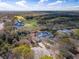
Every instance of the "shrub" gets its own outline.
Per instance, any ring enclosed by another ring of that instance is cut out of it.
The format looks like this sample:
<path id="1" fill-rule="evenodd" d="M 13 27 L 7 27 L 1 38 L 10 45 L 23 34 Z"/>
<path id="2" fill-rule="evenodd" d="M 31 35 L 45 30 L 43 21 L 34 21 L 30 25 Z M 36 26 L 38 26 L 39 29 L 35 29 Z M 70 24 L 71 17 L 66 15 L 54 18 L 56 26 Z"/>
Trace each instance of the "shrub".
<path id="1" fill-rule="evenodd" d="M 73 34 L 79 37 L 79 29 L 73 29 Z"/>
<path id="2" fill-rule="evenodd" d="M 19 46 L 14 48 L 13 51 L 14 54 L 17 55 L 16 58 L 17 59 L 17 56 L 22 59 L 31 59 L 33 55 L 32 52 L 32 51 L 29 45 L 21 45 Z"/>
<path id="3" fill-rule="evenodd" d="M 39 59 L 54 59 L 50 56 L 44 55 L 46 56 L 43 56 Z"/>

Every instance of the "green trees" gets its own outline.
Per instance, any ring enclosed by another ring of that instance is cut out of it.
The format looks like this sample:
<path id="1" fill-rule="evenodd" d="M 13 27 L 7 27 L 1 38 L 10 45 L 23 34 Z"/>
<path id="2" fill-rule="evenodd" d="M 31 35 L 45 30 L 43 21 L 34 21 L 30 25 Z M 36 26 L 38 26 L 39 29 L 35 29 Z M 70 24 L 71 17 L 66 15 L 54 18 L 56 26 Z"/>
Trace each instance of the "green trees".
<path id="1" fill-rule="evenodd" d="M 74 35 L 79 37 L 79 29 L 74 29 L 72 30 Z"/>
<path id="2" fill-rule="evenodd" d="M 21 45 L 17 47 L 16 46 L 13 50 L 13 52 L 16 56 L 14 57 L 17 59 L 30 59 L 32 58 L 33 59 L 33 54 L 31 49 L 29 45 Z M 17 57 L 18 57 L 19 58 L 17 58 Z"/>
<path id="3" fill-rule="evenodd" d="M 25 21 L 25 23 L 24 27 L 28 29 L 26 30 L 30 30 L 30 31 L 38 29 L 39 27 L 37 23 L 37 20 L 33 19 Z"/>
<path id="4" fill-rule="evenodd" d="M 39 59 L 54 59 L 50 56 L 44 55 L 46 56 L 43 56 Z"/>

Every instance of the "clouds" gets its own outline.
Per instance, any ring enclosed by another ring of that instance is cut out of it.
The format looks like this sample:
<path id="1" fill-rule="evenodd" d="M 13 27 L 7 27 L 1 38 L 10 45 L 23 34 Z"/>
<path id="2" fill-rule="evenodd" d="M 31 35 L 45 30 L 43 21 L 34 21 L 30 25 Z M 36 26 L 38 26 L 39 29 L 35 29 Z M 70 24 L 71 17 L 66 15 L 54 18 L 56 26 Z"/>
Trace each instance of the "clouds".
<path id="1" fill-rule="evenodd" d="M 41 0 L 37 3 L 44 3 L 45 1 L 49 1 L 47 0 Z"/>
<path id="2" fill-rule="evenodd" d="M 79 11 L 79 6 L 75 5 L 77 6 L 66 7 L 62 9 L 65 10 L 72 10 L 70 11 L 74 10 Z"/>
<path id="3" fill-rule="evenodd" d="M 62 3 L 65 1 L 59 0 L 54 1 L 56 2 L 51 2 L 47 4 L 42 3 L 46 1 L 48 0 L 45 0 L 41 3 L 38 3 L 37 5 L 37 9 L 44 10 L 57 10 L 61 8 L 62 7 Z"/>
<path id="4" fill-rule="evenodd" d="M 61 4 L 64 2 L 62 1 L 58 0 L 55 2 L 49 3 L 48 6 L 52 6 L 56 5 Z"/>
<path id="5" fill-rule="evenodd" d="M 20 0 L 22 1 L 17 1 L 15 4 L 21 7 L 27 7 L 27 2 L 24 0 Z"/>
<path id="6" fill-rule="evenodd" d="M 37 2 L 37 4 L 31 4 L 30 6 L 27 0 L 18 0 L 14 2 L 13 1 L 11 3 L 9 3 L 5 1 L 5 2 L 3 2 L 0 0 L 0 10 L 17 11 L 19 10 L 19 11 L 32 11 L 32 10 L 79 10 L 79 6 L 78 6 L 79 4 L 77 5 L 76 3 L 76 6 L 73 5 L 73 6 L 72 5 L 69 5 L 67 6 L 67 3 L 66 4 L 64 2 L 67 2 L 67 0 L 57 0 L 53 2 L 48 3 L 50 0 L 40 0 Z M 46 4 L 45 2 L 47 2 Z M 35 1 L 32 1 L 35 2 Z M 30 2 L 30 3 L 32 3 Z M 72 6 L 72 7 L 71 7 Z"/>
<path id="7" fill-rule="evenodd" d="M 12 9 L 13 6 L 8 4 L 9 3 L 1 2 L 0 3 L 0 10 L 5 10 Z"/>
<path id="8" fill-rule="evenodd" d="M 6 10 L 10 11 L 13 10 L 11 11 L 20 10 L 18 11 L 23 10 L 27 10 L 29 6 L 27 5 L 26 1 L 22 0 L 18 0 L 20 1 L 17 1 L 13 4 L 12 4 L 5 2 L 0 1 L 0 10 L 4 10 L 2 11 Z"/>

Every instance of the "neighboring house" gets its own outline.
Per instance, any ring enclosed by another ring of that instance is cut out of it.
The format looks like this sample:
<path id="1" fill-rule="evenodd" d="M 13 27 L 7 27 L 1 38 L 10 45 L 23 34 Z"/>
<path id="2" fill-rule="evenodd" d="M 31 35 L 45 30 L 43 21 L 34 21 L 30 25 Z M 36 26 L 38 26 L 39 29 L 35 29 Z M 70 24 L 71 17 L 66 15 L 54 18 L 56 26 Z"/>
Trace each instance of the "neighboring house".
<path id="1" fill-rule="evenodd" d="M 58 29 L 57 34 L 59 37 L 70 36 L 72 32 L 73 31 L 65 29 L 63 30 L 59 30 Z"/>
<path id="2" fill-rule="evenodd" d="M 43 32 L 38 32 L 36 33 L 36 37 L 40 40 L 51 39 L 53 38 L 53 34 L 47 31 L 41 31 Z"/>

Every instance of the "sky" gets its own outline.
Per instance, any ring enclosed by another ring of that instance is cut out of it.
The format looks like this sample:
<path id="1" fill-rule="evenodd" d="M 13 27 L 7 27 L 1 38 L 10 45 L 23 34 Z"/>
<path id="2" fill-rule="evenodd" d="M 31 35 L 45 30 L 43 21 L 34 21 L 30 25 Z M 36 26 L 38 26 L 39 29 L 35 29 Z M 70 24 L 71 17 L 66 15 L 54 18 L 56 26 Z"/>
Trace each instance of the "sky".
<path id="1" fill-rule="evenodd" d="M 66 11 L 70 10 L 68 11 L 72 10 L 70 11 L 75 10 L 79 10 L 79 0 L 0 0 L 0 11 L 57 11 L 68 10 Z"/>

